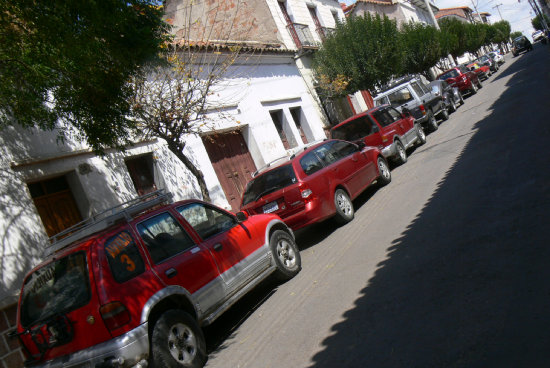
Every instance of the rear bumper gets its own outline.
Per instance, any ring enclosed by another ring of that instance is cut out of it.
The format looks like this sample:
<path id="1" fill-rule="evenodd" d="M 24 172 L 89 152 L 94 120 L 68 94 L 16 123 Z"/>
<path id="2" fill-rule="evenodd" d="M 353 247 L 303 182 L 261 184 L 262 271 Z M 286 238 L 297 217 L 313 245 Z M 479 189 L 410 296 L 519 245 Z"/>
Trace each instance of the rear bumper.
<path id="1" fill-rule="evenodd" d="M 328 204 L 324 204 L 321 198 L 317 197 L 306 204 L 302 210 L 294 214 L 284 218 L 282 218 L 283 222 L 288 226 L 294 231 L 325 219 L 330 217 L 335 213 L 328 211 Z"/>
<path id="2" fill-rule="evenodd" d="M 69 355 L 56 358 L 46 362 L 32 365 L 32 367 L 71 367 L 76 366 L 80 368 L 89 367 L 89 368 L 102 367 L 132 367 L 141 361 L 147 359 L 149 354 L 148 323 L 144 323 L 133 330 L 123 335 L 105 342 Z"/>

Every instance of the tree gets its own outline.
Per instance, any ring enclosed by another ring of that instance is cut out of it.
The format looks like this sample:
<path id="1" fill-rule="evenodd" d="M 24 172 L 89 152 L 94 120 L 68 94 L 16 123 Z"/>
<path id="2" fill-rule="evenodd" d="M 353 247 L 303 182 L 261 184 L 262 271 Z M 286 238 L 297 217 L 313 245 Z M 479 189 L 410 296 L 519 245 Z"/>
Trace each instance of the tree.
<path id="1" fill-rule="evenodd" d="M 515 31 L 510 33 L 510 37 L 512 40 L 523 35 L 523 33 L 519 31 Z"/>
<path id="2" fill-rule="evenodd" d="M 159 1 L 147 0 L 119 0 L 85 1 L 62 0 L 48 1 L 20 0 L 16 1 L 0 0 L 0 109 L 0 128 L 14 124 L 45 129 L 61 128 L 60 122 L 76 131 L 79 137 L 97 151 L 108 146 L 122 147 L 127 141 L 133 122 L 127 117 L 130 107 L 127 101 L 132 91 L 127 82 L 131 77 L 139 74 L 141 65 L 158 59 L 159 52 L 167 40 L 168 25 L 162 20 L 162 9 L 156 5 Z"/>
<path id="3" fill-rule="evenodd" d="M 246 73 L 239 69 L 238 64 L 248 64 L 248 68 L 253 67 L 252 57 L 256 51 L 246 51 L 245 40 L 254 32 L 262 32 L 261 28 L 255 26 L 256 21 L 252 13 L 253 9 L 243 2 L 238 1 L 235 7 L 224 8 L 217 6 L 208 9 L 204 2 L 195 4 L 191 1 L 186 8 L 179 8 L 178 18 L 185 20 L 177 28 L 178 37 L 165 54 L 164 65 L 152 64 L 145 68 L 144 72 L 132 80 L 133 95 L 129 101 L 131 109 L 130 114 L 135 123 L 135 134 L 150 137 L 157 137 L 165 140 L 170 151 L 180 160 L 196 179 L 205 202 L 211 200 L 203 172 L 185 152 L 189 135 L 199 135 L 213 130 L 216 121 L 231 118 L 224 113 L 223 106 L 236 103 L 237 96 L 228 96 L 230 100 L 220 101 L 219 92 L 228 87 L 233 79 L 246 78 Z"/>
<path id="4" fill-rule="evenodd" d="M 466 23 L 460 21 L 456 19 L 447 18 L 440 21 L 439 24 L 442 32 L 445 33 L 454 35 L 455 41 L 450 46 L 448 51 L 455 59 L 459 56 L 465 53 L 468 49 L 468 40 L 469 34 Z"/>
<path id="5" fill-rule="evenodd" d="M 396 21 L 384 16 L 368 14 L 364 16 L 350 17 L 346 23 L 339 24 L 334 32 L 326 39 L 321 48 L 314 56 L 314 69 L 320 85 L 324 90 L 337 95 L 342 95 L 361 90 L 372 90 L 375 86 L 387 82 L 392 76 L 397 75 L 402 71 L 405 56 L 400 35 L 398 31 Z"/>
<path id="6" fill-rule="evenodd" d="M 404 25 L 401 31 L 401 35 L 405 51 L 405 58 L 403 74 L 410 73 L 422 73 L 426 74 L 428 70 L 436 64 L 445 54 L 443 47 L 444 41 L 441 36 L 443 34 L 434 27 L 420 23 L 411 22 Z"/>
<path id="7" fill-rule="evenodd" d="M 544 28 L 541 17 L 538 15 L 531 20 L 532 25 L 535 30 L 539 30 L 544 31 Z M 544 19 L 547 25 L 550 25 L 550 19 L 545 13 L 544 15 Z"/>

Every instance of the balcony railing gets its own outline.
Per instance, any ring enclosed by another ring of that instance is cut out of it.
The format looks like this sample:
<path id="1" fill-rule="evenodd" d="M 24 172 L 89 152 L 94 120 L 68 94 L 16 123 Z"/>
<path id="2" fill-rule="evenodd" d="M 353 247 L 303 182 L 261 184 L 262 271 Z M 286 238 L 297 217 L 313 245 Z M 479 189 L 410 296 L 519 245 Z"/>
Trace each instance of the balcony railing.
<path id="1" fill-rule="evenodd" d="M 316 29 L 317 33 L 323 42 L 330 34 L 331 34 L 336 30 L 333 28 L 321 27 L 317 27 Z"/>
<path id="2" fill-rule="evenodd" d="M 292 23 L 287 25 L 287 29 L 288 29 L 298 49 L 308 48 L 313 49 L 319 48 L 318 43 L 314 39 L 308 26 L 309 25 L 300 24 L 296 23 Z"/>

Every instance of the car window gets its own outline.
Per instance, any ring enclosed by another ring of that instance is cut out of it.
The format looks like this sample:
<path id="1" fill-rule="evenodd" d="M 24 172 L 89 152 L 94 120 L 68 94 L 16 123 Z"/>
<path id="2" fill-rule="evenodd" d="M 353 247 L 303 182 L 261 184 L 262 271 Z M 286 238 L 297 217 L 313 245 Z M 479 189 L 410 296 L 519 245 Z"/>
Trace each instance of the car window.
<path id="1" fill-rule="evenodd" d="M 411 86 L 415 92 L 419 97 L 424 95 L 425 93 L 419 85 L 418 83 L 412 81 Z"/>
<path id="2" fill-rule="evenodd" d="M 243 196 L 243 206 L 258 199 L 262 196 L 293 184 L 297 181 L 294 170 L 291 164 L 287 164 L 266 172 L 249 181 L 245 189 Z"/>
<path id="3" fill-rule="evenodd" d="M 338 158 L 335 154 L 335 152 L 332 148 L 332 147 L 335 143 L 335 141 L 331 141 L 318 147 L 311 151 L 313 153 L 319 158 L 324 165 L 329 165 L 338 160 Z"/>
<path id="4" fill-rule="evenodd" d="M 88 304 L 91 298 L 88 268 L 85 252 L 80 251 L 55 260 L 33 272 L 25 281 L 22 291 L 20 313 L 22 327 L 28 327 L 35 323 L 46 320 L 57 315 L 62 315 Z"/>
<path id="5" fill-rule="evenodd" d="M 405 87 L 391 93 L 387 96 L 389 100 L 391 106 L 396 107 L 406 103 L 414 99 L 410 91 L 407 87 Z"/>
<path id="6" fill-rule="evenodd" d="M 346 142 L 340 141 L 338 141 L 333 144 L 332 149 L 335 153 L 335 156 L 339 159 L 341 159 L 353 154 L 354 153 L 359 151 L 359 147 L 354 144 Z"/>
<path id="7" fill-rule="evenodd" d="M 439 76 L 439 79 L 444 80 L 451 78 L 455 78 L 458 76 L 458 72 L 454 69 L 452 69 L 443 74 Z"/>
<path id="8" fill-rule="evenodd" d="M 387 96 L 384 96 L 374 101 L 375 102 L 375 106 L 380 106 L 386 104 L 390 104 L 390 101 Z"/>
<path id="9" fill-rule="evenodd" d="M 304 155 L 300 160 L 300 165 L 306 175 L 310 175 L 320 170 L 324 167 L 323 164 L 317 156 L 311 151 Z"/>
<path id="10" fill-rule="evenodd" d="M 394 121 L 398 121 L 398 120 L 402 119 L 402 116 L 396 109 L 392 108 L 388 108 L 387 111 L 392 117 Z"/>
<path id="11" fill-rule="evenodd" d="M 364 115 L 348 122 L 331 130 L 331 138 L 338 139 L 350 141 L 355 141 L 370 135 L 378 130 L 376 126 L 367 115 Z"/>
<path id="12" fill-rule="evenodd" d="M 149 252 L 154 263 L 157 264 L 175 255 L 183 252 L 194 246 L 194 243 L 187 233 L 183 229 L 174 217 L 168 213 L 163 213 L 144 221 L 137 225 L 137 229 Z"/>
<path id="13" fill-rule="evenodd" d="M 229 230 L 237 224 L 236 218 L 230 215 L 225 212 L 201 203 L 195 203 L 179 207 L 176 209 L 197 232 L 202 239 L 207 239 L 213 236 Z"/>
<path id="14" fill-rule="evenodd" d="M 132 236 L 126 231 L 123 231 L 108 239 L 104 244 L 104 250 L 112 275 L 116 282 L 122 283 L 131 279 L 139 275 L 144 272 L 145 268 L 143 259 L 136 245 Z"/>
<path id="15" fill-rule="evenodd" d="M 377 120 L 380 125 L 385 127 L 391 124 L 395 121 L 394 117 L 388 112 L 388 109 L 380 109 L 372 113 L 373 117 Z"/>

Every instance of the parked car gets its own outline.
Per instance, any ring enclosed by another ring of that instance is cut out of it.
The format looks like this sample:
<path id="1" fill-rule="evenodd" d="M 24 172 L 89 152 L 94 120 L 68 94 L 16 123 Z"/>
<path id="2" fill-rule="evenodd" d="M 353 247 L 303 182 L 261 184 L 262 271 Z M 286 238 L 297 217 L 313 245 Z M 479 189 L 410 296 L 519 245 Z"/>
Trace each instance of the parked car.
<path id="1" fill-rule="evenodd" d="M 468 70 L 465 66 L 461 65 L 450 69 L 438 75 L 438 79 L 445 81 L 452 86 L 456 86 L 463 95 L 468 92 L 472 94 L 476 94 L 478 89 L 481 85 L 481 82 L 478 77 L 476 73 Z"/>
<path id="2" fill-rule="evenodd" d="M 533 42 L 538 42 L 536 41 L 543 40 L 545 37 L 544 32 L 540 30 L 537 30 L 532 33 L 532 38 Z"/>
<path id="3" fill-rule="evenodd" d="M 442 97 L 447 109 L 451 113 L 457 111 L 457 106 L 464 104 L 463 98 L 458 88 L 449 84 L 442 80 L 435 80 L 431 82 L 430 81 L 429 85 L 435 94 Z"/>
<path id="4" fill-rule="evenodd" d="M 476 61 L 479 65 L 483 65 L 489 67 L 489 75 L 499 70 L 499 67 L 497 61 L 493 58 L 491 54 L 486 54 L 476 59 Z"/>
<path id="5" fill-rule="evenodd" d="M 503 64 L 504 64 L 505 60 L 503 55 L 496 51 L 493 51 L 489 53 L 497 63 L 499 66 Z"/>
<path id="6" fill-rule="evenodd" d="M 489 67 L 485 65 L 481 65 L 476 62 L 474 62 L 466 65 L 467 68 L 471 71 L 475 72 L 480 80 L 487 80 L 490 75 L 491 75 L 491 71 Z"/>
<path id="7" fill-rule="evenodd" d="M 339 140 L 327 140 L 311 146 L 296 154 L 276 161 L 261 169 L 247 185 L 242 198 L 241 210 L 252 214 L 273 213 L 278 215 L 291 229 L 296 230 L 334 216 L 337 222 L 346 223 L 354 219 L 354 207 L 351 201 L 375 181 L 384 186 L 391 181 L 391 175 L 386 161 L 377 148 Z"/>
<path id="8" fill-rule="evenodd" d="M 435 116 L 439 117 L 443 120 L 447 120 L 449 116 L 441 97 L 432 93 L 430 88 L 423 81 L 421 77 L 416 75 L 401 78 L 392 83 L 381 90 L 374 99 L 375 106 L 380 106 L 387 103 L 401 112 L 409 112 L 423 127 L 433 131 L 438 129 L 438 124 Z"/>
<path id="9" fill-rule="evenodd" d="M 403 114 L 398 112 L 396 109 L 388 105 L 383 105 L 354 116 L 333 127 L 330 132 L 332 138 L 345 140 L 355 142 L 362 142 L 368 146 L 373 146 L 378 148 L 386 159 L 392 159 L 398 164 L 404 164 L 407 160 L 407 154 L 406 150 L 416 143 L 422 144 L 426 142 L 426 136 L 421 125 L 408 113 Z"/>
<path id="10" fill-rule="evenodd" d="M 275 215 L 265 214 L 249 217 L 242 212 L 236 215 L 199 200 L 189 200 L 172 203 L 167 195 L 157 193 L 139 199 L 60 234 L 65 237 L 55 243 L 47 259 L 35 268 L 25 277 L 19 300 L 16 332 L 26 351 L 28 367 L 145 367 L 149 364 L 155 367 L 201 367 L 206 361 L 205 339 L 200 327 L 212 322 L 255 285 L 273 273 L 282 279 L 291 278 L 300 271 L 301 262 L 292 231 Z"/>
<path id="11" fill-rule="evenodd" d="M 515 38 L 512 43 L 512 52 L 514 57 L 518 55 L 519 55 L 520 52 L 525 51 L 532 51 L 533 47 L 530 41 L 526 37 L 522 35 L 522 36 Z"/>

